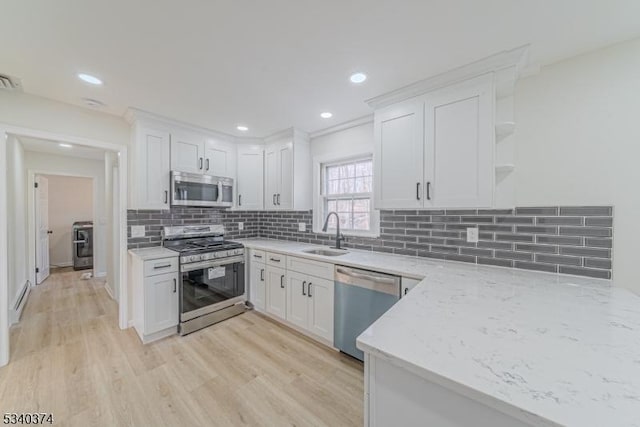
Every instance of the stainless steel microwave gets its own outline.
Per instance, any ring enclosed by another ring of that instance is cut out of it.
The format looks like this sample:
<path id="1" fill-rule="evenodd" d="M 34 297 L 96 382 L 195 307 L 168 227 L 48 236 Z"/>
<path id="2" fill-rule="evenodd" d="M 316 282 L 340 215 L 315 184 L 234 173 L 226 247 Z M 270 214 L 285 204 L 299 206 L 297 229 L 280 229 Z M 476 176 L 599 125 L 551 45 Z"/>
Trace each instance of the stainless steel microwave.
<path id="1" fill-rule="evenodd" d="M 172 171 L 171 174 L 171 206 L 178 206 L 205 207 L 231 207 L 233 204 L 233 188 L 234 180 L 230 178 Z"/>

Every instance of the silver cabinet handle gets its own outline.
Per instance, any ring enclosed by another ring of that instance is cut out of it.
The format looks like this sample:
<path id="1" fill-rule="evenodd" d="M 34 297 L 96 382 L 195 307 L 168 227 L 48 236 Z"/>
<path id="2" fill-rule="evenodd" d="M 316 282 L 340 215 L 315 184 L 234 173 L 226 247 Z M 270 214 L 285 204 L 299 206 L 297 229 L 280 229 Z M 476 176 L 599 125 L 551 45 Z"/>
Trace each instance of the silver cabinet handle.
<path id="1" fill-rule="evenodd" d="M 277 197 L 277 205 L 280 205 L 280 195 L 278 192 Z"/>
<path id="2" fill-rule="evenodd" d="M 210 160 L 208 157 L 206 160 L 206 170 L 209 171 L 210 165 Z"/>
<path id="3" fill-rule="evenodd" d="M 202 170 L 203 168 L 203 159 L 201 156 L 199 159 L 199 169 Z"/>
<path id="4" fill-rule="evenodd" d="M 284 281 L 285 275 L 281 275 L 281 283 L 280 287 L 284 289 L 285 287 L 284 285 Z"/>
<path id="5" fill-rule="evenodd" d="M 430 191 L 431 183 L 429 182 L 427 182 L 426 187 L 426 196 L 427 200 L 431 200 Z"/>
<path id="6" fill-rule="evenodd" d="M 407 288 L 405 288 L 404 291 L 404 295 L 407 295 L 409 289 Z"/>
<path id="7" fill-rule="evenodd" d="M 280 259 L 270 258 L 270 261 L 277 262 L 278 262 L 278 263 L 282 261 Z"/>
<path id="8" fill-rule="evenodd" d="M 238 206 L 241 206 L 242 205 L 241 198 L 241 194 L 239 194 L 238 197 Z"/>
<path id="9" fill-rule="evenodd" d="M 302 295 L 305 296 L 306 296 L 305 290 L 305 286 L 307 282 L 305 281 L 303 281 L 302 286 Z"/>
<path id="10" fill-rule="evenodd" d="M 255 258 L 262 259 L 262 255 L 253 254 L 255 255 L 253 255 Z"/>
<path id="11" fill-rule="evenodd" d="M 263 281 L 264 281 L 264 274 L 265 270 L 263 269 L 261 269 L 260 276 L 260 280 Z"/>
<path id="12" fill-rule="evenodd" d="M 420 194 L 420 187 L 421 183 L 419 182 L 417 183 L 416 184 L 416 199 L 419 200 L 421 199 Z"/>
<path id="13" fill-rule="evenodd" d="M 166 190 L 163 192 L 165 193 L 164 204 L 167 204 L 168 202 L 168 191 Z"/>
<path id="14" fill-rule="evenodd" d="M 158 269 L 167 268 L 171 267 L 171 264 L 168 264 L 164 265 L 156 265 L 155 264 L 154 269 Z"/>
<path id="15" fill-rule="evenodd" d="M 311 288 L 312 284 L 310 281 L 307 288 L 308 297 L 310 298 L 312 297 Z"/>
<path id="16" fill-rule="evenodd" d="M 273 205 L 276 205 L 276 194 L 273 194 Z"/>
<path id="17" fill-rule="evenodd" d="M 173 293 L 176 293 L 177 291 L 177 279 L 174 278 L 173 280 L 174 284 L 173 289 Z"/>

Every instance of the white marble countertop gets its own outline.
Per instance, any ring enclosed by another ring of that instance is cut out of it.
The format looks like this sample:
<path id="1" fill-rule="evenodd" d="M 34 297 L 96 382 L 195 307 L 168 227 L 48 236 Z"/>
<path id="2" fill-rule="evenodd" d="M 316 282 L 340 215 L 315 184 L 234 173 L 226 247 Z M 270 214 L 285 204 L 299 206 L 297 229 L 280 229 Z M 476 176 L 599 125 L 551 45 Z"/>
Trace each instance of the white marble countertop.
<path id="1" fill-rule="evenodd" d="M 600 426 L 640 426 L 640 297 L 607 281 L 552 274 L 350 250 L 345 256 L 329 257 L 306 254 L 301 251 L 319 246 L 282 241 L 252 239 L 241 241 L 248 247 L 280 252 L 329 262 L 425 279 L 358 338 L 358 347 L 374 356 L 383 358 L 414 373 L 475 400 L 535 425 Z"/>
<path id="2" fill-rule="evenodd" d="M 129 249 L 129 253 L 146 261 L 147 260 L 163 259 L 164 258 L 177 257 L 179 256 L 178 252 L 159 246 L 158 247 L 154 247 L 135 249 Z"/>

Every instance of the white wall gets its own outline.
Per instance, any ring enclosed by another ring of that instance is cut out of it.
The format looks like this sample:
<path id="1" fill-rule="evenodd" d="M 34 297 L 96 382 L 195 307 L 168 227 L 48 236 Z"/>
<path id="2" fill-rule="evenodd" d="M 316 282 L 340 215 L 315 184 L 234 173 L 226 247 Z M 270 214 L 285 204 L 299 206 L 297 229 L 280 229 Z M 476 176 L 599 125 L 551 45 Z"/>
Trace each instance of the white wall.
<path id="1" fill-rule="evenodd" d="M 15 302 L 29 277 L 28 271 L 27 242 L 25 238 L 27 230 L 27 209 L 25 196 L 26 192 L 26 175 L 24 159 L 25 153 L 20 143 L 15 137 L 10 135 L 7 141 L 6 151 L 7 155 L 7 175 L 8 191 L 7 198 L 8 248 L 8 298 L 8 305 L 10 310 L 14 308 Z"/>
<path id="2" fill-rule="evenodd" d="M 374 146 L 373 121 L 344 130 L 328 134 L 311 139 L 311 158 L 332 156 L 339 157 L 348 157 L 365 153 L 373 153 Z"/>
<path id="3" fill-rule="evenodd" d="M 47 131 L 78 137 L 89 138 L 120 145 L 128 145 L 130 138 L 129 126 L 123 118 L 71 105 L 28 94 L 0 91 L 0 122 L 22 127 Z"/>
<path id="4" fill-rule="evenodd" d="M 614 205 L 614 241 L 613 278 L 616 285 L 629 288 L 640 294 L 640 278 L 637 267 L 638 244 L 636 240 L 640 234 L 640 195 L 640 166 L 640 39 L 583 55 L 543 68 L 540 74 L 520 81 L 516 86 L 515 105 L 517 159 L 516 166 L 517 205 Z"/>
<path id="5" fill-rule="evenodd" d="M 98 276 L 106 276 L 106 237 L 107 219 L 105 211 L 105 170 L 104 161 L 84 159 L 67 156 L 59 156 L 54 154 L 25 151 L 25 166 L 28 175 L 33 172 L 38 173 L 60 175 L 89 177 L 93 178 L 93 206 L 95 207 L 94 224 L 94 273 Z M 28 192 L 27 197 L 31 197 L 32 192 Z"/>
<path id="6" fill-rule="evenodd" d="M 52 175 L 45 175 L 49 182 L 48 191 L 48 211 L 49 229 L 53 232 L 50 236 L 49 243 L 49 257 L 51 266 L 71 266 L 73 262 L 72 226 L 75 221 L 93 221 L 93 182 L 92 178 L 86 178 Z"/>

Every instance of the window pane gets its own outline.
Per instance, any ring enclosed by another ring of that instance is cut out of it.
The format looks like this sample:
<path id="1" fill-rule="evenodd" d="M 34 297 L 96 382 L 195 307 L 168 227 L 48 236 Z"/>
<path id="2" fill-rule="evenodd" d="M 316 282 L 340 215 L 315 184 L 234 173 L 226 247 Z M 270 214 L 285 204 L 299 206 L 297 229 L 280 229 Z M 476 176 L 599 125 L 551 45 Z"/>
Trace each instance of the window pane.
<path id="1" fill-rule="evenodd" d="M 353 211 L 356 212 L 365 213 L 369 213 L 370 211 L 369 199 L 357 199 L 353 201 Z"/>
<path id="2" fill-rule="evenodd" d="M 330 180 L 328 181 L 327 190 L 327 194 L 337 194 L 341 191 L 339 191 L 339 187 L 340 181 L 338 180 Z"/>
<path id="3" fill-rule="evenodd" d="M 354 179 L 344 179 L 340 181 L 340 186 L 339 193 L 342 194 L 347 194 L 354 193 L 355 191 L 355 184 Z"/>
<path id="4" fill-rule="evenodd" d="M 372 192 L 372 177 L 357 177 L 355 183 L 355 191 L 353 192 L 359 193 L 368 192 Z"/>
<path id="5" fill-rule="evenodd" d="M 358 230 L 369 230 L 370 228 L 370 217 L 369 213 L 357 213 L 353 215 L 353 229 Z"/>
<path id="6" fill-rule="evenodd" d="M 337 203 L 337 211 L 340 213 L 349 213 L 351 212 L 351 208 L 352 202 L 351 200 L 339 200 Z"/>
<path id="7" fill-rule="evenodd" d="M 340 176 L 340 172 L 339 167 L 331 166 L 329 167 L 327 167 L 327 179 L 331 179 L 330 180 L 334 179 L 338 179 Z"/>
<path id="8" fill-rule="evenodd" d="M 335 200 L 329 200 L 327 203 L 327 211 L 328 209 L 327 215 L 328 213 L 329 212 L 336 211 L 336 204 L 337 204 Z"/>
<path id="9" fill-rule="evenodd" d="M 372 174 L 372 161 L 366 161 L 368 162 L 364 162 L 356 164 L 356 176 L 371 176 Z"/>

